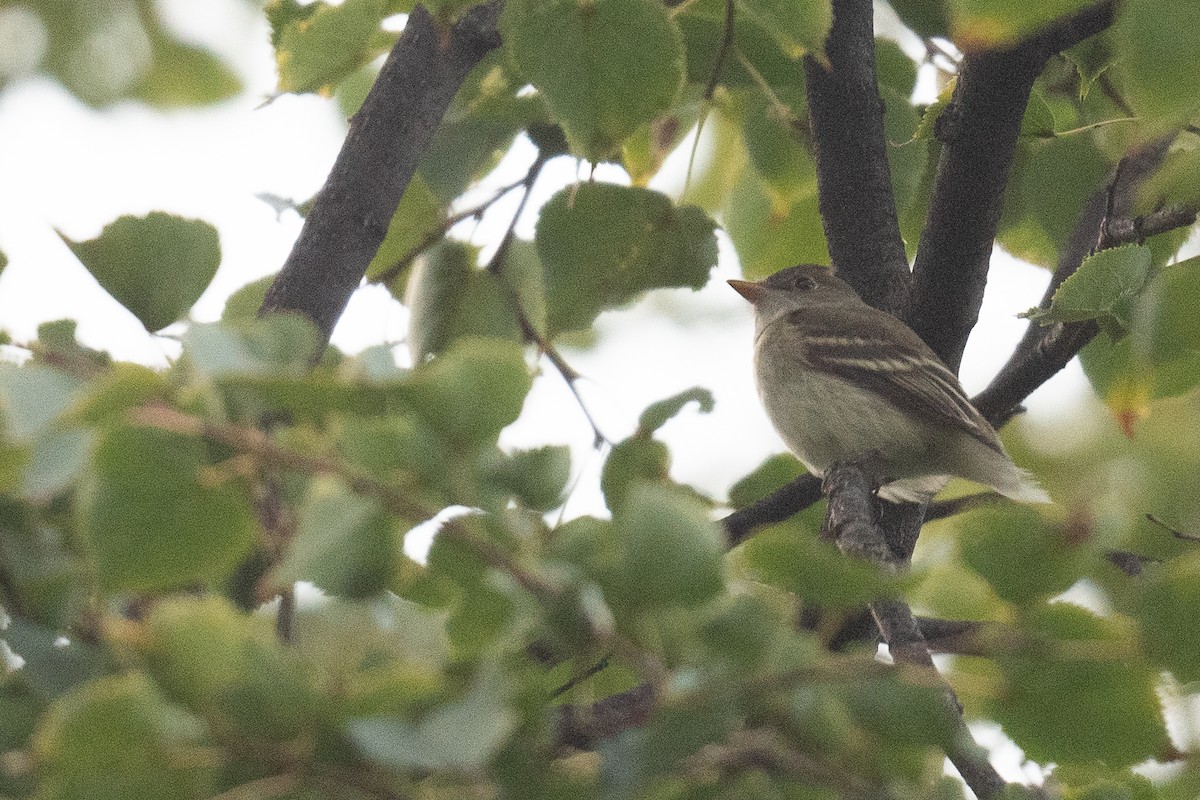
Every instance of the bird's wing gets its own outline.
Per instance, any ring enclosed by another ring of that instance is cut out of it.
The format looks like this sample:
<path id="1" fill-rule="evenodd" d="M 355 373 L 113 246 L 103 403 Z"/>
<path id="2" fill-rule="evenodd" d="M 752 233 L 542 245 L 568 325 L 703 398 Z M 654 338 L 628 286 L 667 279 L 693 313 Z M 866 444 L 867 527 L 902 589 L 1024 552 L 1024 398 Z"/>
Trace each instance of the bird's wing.
<path id="1" fill-rule="evenodd" d="M 788 321 L 801 331 L 802 357 L 805 367 L 825 373 L 874 392 L 903 410 L 937 424 L 949 424 L 971 435 L 994 450 L 1003 451 L 994 430 L 970 402 L 957 378 L 919 337 L 900 321 L 883 312 L 865 306 L 849 310 L 851 323 L 835 335 L 814 328 L 806 311 L 800 310 L 788 314 Z"/>

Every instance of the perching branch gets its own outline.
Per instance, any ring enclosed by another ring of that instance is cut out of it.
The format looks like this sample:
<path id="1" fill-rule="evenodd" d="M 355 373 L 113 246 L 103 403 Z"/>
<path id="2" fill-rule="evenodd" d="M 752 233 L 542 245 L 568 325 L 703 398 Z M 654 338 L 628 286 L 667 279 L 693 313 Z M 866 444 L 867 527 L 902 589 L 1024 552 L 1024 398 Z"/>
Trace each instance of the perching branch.
<path id="1" fill-rule="evenodd" d="M 496 27 L 503 0 L 494 0 L 469 10 L 448 30 L 440 29 L 427 10 L 417 5 L 360 110 L 352 118 L 348 136 L 289 257 L 266 296 L 260 314 L 288 311 L 300 312 L 315 323 L 325 343 L 382 241 L 400 200 L 452 98 L 475 65 L 501 42 Z"/>
<path id="2" fill-rule="evenodd" d="M 952 370 L 957 370 L 968 335 L 977 320 L 1004 194 L 1029 93 L 1050 56 L 1104 30 L 1112 23 L 1115 2 L 1103 0 L 1008 50 L 973 54 L 964 59 L 953 98 L 936 125 L 936 134 L 942 145 L 932 198 L 914 267 L 907 321 Z"/>
<path id="3" fill-rule="evenodd" d="M 951 687 L 941 679 L 920 628 L 906 603 L 896 600 L 883 600 L 870 605 L 871 615 L 895 662 L 914 666 L 926 671 L 942 684 L 945 710 L 955 729 L 953 741 L 946 749 L 946 754 L 971 789 L 983 800 L 998 796 L 1007 785 L 988 760 L 987 752 L 975 742 L 962 719 L 960 707 Z M 886 572 L 894 571 L 906 561 L 907 555 L 894 552 L 876 522 L 871 493 L 874 487 L 866 472 L 859 465 L 836 465 L 827 472 L 824 487 L 828 495 L 829 507 L 824 528 L 845 554 L 871 562 Z"/>
<path id="4" fill-rule="evenodd" d="M 868 304 L 899 316 L 905 309 L 909 284 L 909 271 L 895 208 L 883 123 L 884 106 L 877 87 L 872 0 L 833 0 L 833 25 L 826 42 L 827 66 L 811 56 L 804 58 L 810 124 L 815 153 L 819 196 L 819 210 L 833 266 Z"/>

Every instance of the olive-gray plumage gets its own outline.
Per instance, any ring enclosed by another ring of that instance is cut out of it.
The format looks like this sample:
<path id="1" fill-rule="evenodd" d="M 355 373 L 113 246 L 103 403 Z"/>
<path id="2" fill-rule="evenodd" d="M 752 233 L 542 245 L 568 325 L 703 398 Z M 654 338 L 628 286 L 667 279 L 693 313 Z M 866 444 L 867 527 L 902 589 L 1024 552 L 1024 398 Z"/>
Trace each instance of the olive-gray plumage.
<path id="1" fill-rule="evenodd" d="M 802 265 L 785 269 L 760 282 L 730 281 L 731 286 L 753 303 L 756 314 L 755 367 L 760 396 L 770 419 L 791 451 L 815 474 L 821 475 L 833 464 L 874 456 L 889 482 L 880 488 L 880 496 L 890 500 L 925 501 L 943 487 L 950 475 L 962 477 L 988 486 L 1013 499 L 1029 502 L 1048 502 L 1048 496 L 1008 457 L 991 426 L 970 403 L 958 380 L 925 343 L 901 321 L 862 302 L 853 290 L 824 266 Z"/>

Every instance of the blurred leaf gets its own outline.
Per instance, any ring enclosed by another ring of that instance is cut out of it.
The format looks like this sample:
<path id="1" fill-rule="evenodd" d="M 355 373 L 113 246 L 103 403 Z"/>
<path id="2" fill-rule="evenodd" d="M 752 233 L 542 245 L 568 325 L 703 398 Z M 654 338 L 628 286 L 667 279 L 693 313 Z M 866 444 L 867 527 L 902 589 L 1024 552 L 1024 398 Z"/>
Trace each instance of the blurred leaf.
<path id="1" fill-rule="evenodd" d="M 1161 207 L 1180 206 L 1192 209 L 1200 208 L 1200 148 L 1194 149 L 1175 149 L 1167 154 L 1161 167 L 1148 178 L 1140 188 L 1135 211 L 1140 214 L 1149 213 Z"/>
<path id="2" fill-rule="evenodd" d="M 917 65 L 896 42 L 889 39 L 875 38 L 875 53 L 878 78 L 880 86 L 888 89 L 907 104 L 915 87 L 917 79 Z"/>
<path id="3" fill-rule="evenodd" d="M 203 478 L 202 473 L 212 470 L 202 441 L 152 428 L 118 428 L 103 435 L 93 453 L 91 471 L 80 490 L 77 508 L 85 542 L 92 556 L 99 586 L 106 592 L 173 590 L 187 584 L 223 578 L 249 549 L 256 531 L 246 490 L 236 484 L 232 476 Z"/>
<path id="4" fill-rule="evenodd" d="M 395 769 L 477 769 L 485 766 L 496 750 L 509 736 L 517 724 L 517 716 L 505 701 L 509 692 L 499 673 L 490 667 L 478 672 L 469 690 L 461 699 L 437 707 L 416 724 L 399 718 L 371 717 L 351 720 L 348 727 L 350 737 L 368 759 Z"/>
<path id="5" fill-rule="evenodd" d="M 287 5 L 279 4 L 275 6 L 277 36 L 276 53 L 280 92 L 328 92 L 329 88 L 356 70 L 376 54 L 370 45 L 384 15 L 384 0 L 347 0 L 340 5 L 316 4 L 316 9 L 299 12 Z"/>
<path id="6" fill-rule="evenodd" d="M 907 99 L 907 95 L 897 93 L 889 86 L 880 86 L 880 92 L 884 102 L 884 122 L 885 132 L 889 145 L 886 150 L 892 181 L 894 198 L 897 209 L 901 212 L 913 205 L 919 191 L 928 160 L 929 148 L 917 142 L 903 146 L 907 142 L 912 142 L 921 121 L 920 115 Z"/>
<path id="7" fill-rule="evenodd" d="M 1053 268 L 1061 251 L 1067 244 L 1085 204 L 1095 190 L 1101 188 L 1109 169 L 1108 162 L 1089 136 L 1022 138 L 1019 142 L 1012 175 L 1007 190 L 998 233 L 998 241 L 1012 256 Z"/>
<path id="8" fill-rule="evenodd" d="M 1100 760 L 1110 765 L 1131 765 L 1165 752 L 1169 743 L 1156 693 L 1157 675 L 1136 650 L 1136 639 L 1119 621 L 1101 619 L 1079 607 L 1059 602 L 1030 612 L 1020 627 L 1032 643 L 1025 651 L 996 656 L 1005 681 L 988 710 L 1030 758 L 1041 762 L 1084 763 Z"/>
<path id="9" fill-rule="evenodd" d="M 825 608 L 838 609 L 854 608 L 890 595 L 895 591 L 873 565 L 845 558 L 832 544 L 817 539 L 816 532 L 820 524 L 819 518 L 823 508 L 806 515 L 813 527 L 807 527 L 802 519 L 794 518 L 786 523 L 765 528 L 744 544 L 740 550 L 746 565 L 757 579 L 795 594 L 804 601 L 816 603 Z"/>
<path id="10" fill-rule="evenodd" d="M 949 11 L 951 34 L 956 45 L 965 52 L 1004 48 L 1012 45 L 1058 19 L 1067 17 L 1090 4 L 1091 0 L 1044 0 L 1038 3 L 1030 3 L 1025 0 L 945 0 Z"/>
<path id="11" fill-rule="evenodd" d="M 1030 137 L 1048 137 L 1055 135 L 1055 119 L 1052 111 L 1046 100 L 1045 96 L 1036 88 L 1031 92 L 1021 123 L 1020 135 Z"/>
<path id="12" fill-rule="evenodd" d="M 393 521 L 373 500 L 355 494 L 339 480 L 330 478 L 311 481 L 306 495 L 298 510 L 297 528 L 286 555 L 272 574 L 272 580 L 278 585 L 289 586 L 298 581 L 308 581 L 329 594 L 353 599 L 370 597 L 382 591 L 390 577 L 397 550 L 392 531 Z M 407 520 L 410 525 L 422 520 Z"/>
<path id="13" fill-rule="evenodd" d="M 1070 542 L 1064 529 L 1047 523 L 1038 510 L 1030 507 L 1013 505 L 1007 507 L 981 510 L 973 514 L 970 535 L 964 538 L 962 545 L 964 563 L 987 580 L 999 596 L 1011 603 L 1023 604 L 1047 599 L 1068 589 L 1079 577 L 1082 557 L 1095 553 L 1078 552 L 1084 542 Z"/>
<path id="14" fill-rule="evenodd" d="M 767 458 L 754 470 L 733 484 L 729 491 L 729 501 L 731 506 L 736 509 L 746 508 L 786 484 L 794 480 L 806 471 L 791 453 L 778 453 Z"/>
<path id="15" fill-rule="evenodd" d="M 68 428 L 52 432 L 36 440 L 31 449 L 29 462 L 26 467 L 22 489 L 27 496 L 44 501 L 65 490 L 77 479 L 86 464 L 95 437 L 92 431 L 75 428 Z"/>
<path id="16" fill-rule="evenodd" d="M 1190 0 L 1130 0 L 1120 5 L 1114 29 L 1114 41 L 1117 62 L 1126 78 L 1129 100 L 1136 110 L 1143 114 L 1179 119 L 1194 114 L 1200 104 L 1193 89 L 1200 81 L 1200 54 L 1197 50 L 1192 33 L 1200 28 L 1200 6 Z"/>
<path id="17" fill-rule="evenodd" d="M 1147 283 L 1151 269 L 1151 254 L 1147 247 L 1136 245 L 1127 245 L 1102 251 L 1086 258 L 1077 270 L 1064 281 L 1056 291 L 1050 309 L 1033 311 L 1027 316 L 1044 324 L 1095 319 L 1115 337 L 1126 330 L 1130 324 L 1131 302 Z"/>
<path id="18" fill-rule="evenodd" d="M 832 23 L 832 10 L 830 0 L 739 0 L 737 9 L 756 22 L 773 37 L 784 53 L 790 58 L 797 59 L 810 53 L 819 61 L 823 61 L 825 40 Z"/>
<path id="19" fill-rule="evenodd" d="M 465 338 L 457 341 L 447 352 L 413 370 L 410 383 L 412 403 L 436 427 L 458 442 L 475 445 L 494 442 L 502 429 L 515 420 L 519 414 L 532 381 L 521 347 L 515 343 L 492 339 Z"/>
<path id="20" fill-rule="evenodd" d="M 683 410 L 685 406 L 694 401 L 702 413 L 710 413 L 715 405 L 711 391 L 702 387 L 694 387 L 648 406 L 639 418 L 637 436 L 650 436 Z"/>
<path id="21" fill-rule="evenodd" d="M 517 96 L 526 83 L 513 74 L 505 59 L 506 51 L 502 50 L 489 55 L 469 75 L 443 117 L 418 167 L 418 172 L 440 203 L 448 205 L 495 166 L 521 131 L 532 138 L 544 157 L 554 156 L 553 149 L 538 142 L 537 131 L 548 122 L 545 101 L 539 94 Z"/>
<path id="22" fill-rule="evenodd" d="M 228 322 L 190 326 L 183 336 L 184 353 L 190 363 L 203 374 L 216 379 L 238 376 L 298 376 L 308 372 L 317 348 L 318 335 L 311 321 L 299 314 L 281 313 L 262 318 L 237 318 Z"/>
<path id="23" fill-rule="evenodd" d="M 277 273 L 272 273 L 249 283 L 236 290 L 227 298 L 221 317 L 221 322 L 233 322 L 257 319 L 259 310 L 263 303 L 266 293 L 277 277 Z"/>
<path id="24" fill-rule="evenodd" d="M 104 289 L 138 318 L 148 331 L 157 331 L 184 317 L 208 286 L 215 274 L 220 261 L 220 248 L 216 230 L 209 223 L 154 212 L 142 218 L 125 216 L 106 226 L 98 238 L 83 242 L 75 242 L 63 237 L 65 243 Z"/>
<path id="25" fill-rule="evenodd" d="M 164 701 L 145 677 L 135 672 L 87 683 L 57 702 L 43 720 L 34 739 L 36 756 L 41 763 L 42 783 L 38 796 L 50 800 L 73 800 L 84 797 L 94 800 L 155 800 L 166 797 L 199 799 L 213 795 L 216 769 L 204 752 L 205 726 L 196 718 Z"/>
<path id="26" fill-rule="evenodd" d="M 0 362 L 0 418 L 4 422 L 7 434 L 17 440 L 29 440 L 44 433 L 54 422 L 56 418 L 70 407 L 84 383 L 77 379 L 56 370 L 34 364 L 18 367 L 12 364 Z"/>
<path id="27" fill-rule="evenodd" d="M 153 62 L 150 69 L 134 87 L 133 96 L 161 109 L 212 104 L 239 95 L 243 89 L 241 82 L 235 73 L 209 51 L 173 40 L 159 32 L 153 38 Z"/>
<path id="28" fill-rule="evenodd" d="M 947 37 L 950 27 L 950 19 L 947 13 L 945 0 L 890 0 L 890 4 L 904 23 L 918 35 L 932 37 Z"/>
<path id="29" fill-rule="evenodd" d="M 477 249 L 455 241 L 443 240 L 419 258 L 409 277 L 405 303 L 411 310 L 408 339 L 414 363 L 420 364 L 430 356 L 444 352 L 454 342 L 465 337 L 489 337 L 517 342 L 523 341 L 515 310 L 517 301 L 503 281 L 491 272 L 475 268 Z"/>
<path id="30" fill-rule="evenodd" d="M 711 598 L 723 588 L 723 536 L 717 524 L 711 521 L 704 505 L 677 489 L 643 482 L 631 487 L 614 513 L 614 532 L 620 544 L 614 576 L 614 589 L 626 602 L 638 607 L 684 606 L 693 607 Z"/>
<path id="31" fill-rule="evenodd" d="M 496 486 L 511 493 L 527 508 L 542 511 L 553 509 L 561 503 L 570 474 L 570 449 L 565 446 L 547 446 L 528 450 L 519 450 L 491 461 L 486 466 L 487 476 Z"/>
<path id="32" fill-rule="evenodd" d="M 78 641 L 65 641 L 58 631 L 12 616 L 0 635 L 12 650 L 24 659 L 23 674 L 30 686 L 40 698 L 48 700 L 59 697 L 73 688 L 104 675 L 114 668 L 107 653 L 101 647 Z"/>
<path id="33" fill-rule="evenodd" d="M 404 259 L 408 257 L 430 237 L 442 231 L 445 209 L 420 174 L 415 174 L 410 180 L 392 218 L 384 239 L 367 268 L 366 276 L 369 281 L 377 281 L 382 274 L 391 270 Z M 389 288 L 403 286 L 406 275 L 402 270 L 389 284 Z"/>
<path id="34" fill-rule="evenodd" d="M 1200 680 L 1200 661 L 1195 657 L 1200 650 L 1200 629 L 1194 623 L 1195 609 L 1200 607 L 1200 554 L 1191 552 L 1153 569 L 1143 578 L 1144 583 L 1136 610 L 1149 655 L 1158 664 L 1171 671 L 1180 683 L 1188 683 Z"/>
<path id="35" fill-rule="evenodd" d="M 756 171 L 769 189 L 773 208 L 786 209 L 812 193 L 815 186 L 815 164 L 806 141 L 809 135 L 803 120 L 794 117 L 780 118 L 779 111 L 763 100 L 750 108 L 744 120 L 745 146 Z"/>
<path id="36" fill-rule="evenodd" d="M 576 150 L 594 162 L 612 153 L 636 129 L 670 107 L 682 87 L 684 65 L 681 35 L 661 4 L 650 0 L 597 0 L 583 6 L 573 0 L 513 0 L 506 4 L 500 24 L 507 50 L 520 73 L 541 92 Z"/>
<path id="37" fill-rule="evenodd" d="M 642 482 L 664 483 L 668 478 L 670 459 L 669 451 L 665 444 L 649 437 L 633 436 L 614 445 L 605 462 L 601 478 L 601 487 L 607 507 L 614 511 L 621 507 L 630 488 Z"/>
<path id="38" fill-rule="evenodd" d="M 697 290 L 707 282 L 709 272 L 716 262 L 714 223 L 696 207 L 676 208 L 667 197 L 653 191 L 599 183 L 585 183 L 564 189 L 543 206 L 537 228 L 536 245 L 544 268 L 549 333 L 586 328 L 600 311 L 626 303 L 645 290 L 661 287 L 688 286 Z"/>
<path id="39" fill-rule="evenodd" d="M 285 742 L 312 731 L 320 708 L 294 651 L 286 649 L 275 637 L 270 618 L 239 613 L 226 600 L 214 597 L 175 598 L 156 604 L 135 643 L 153 680 L 168 696 L 219 729 L 234 727 L 242 734 L 273 742 Z"/>
<path id="40" fill-rule="evenodd" d="M 737 252 L 745 278 L 752 280 L 761 279 L 781 269 L 800 263 L 828 263 L 829 255 L 819 214 L 814 174 L 808 191 L 790 207 L 777 208 L 766 185 L 755 173 L 745 171 L 740 182 L 734 188 L 725 217 L 725 228 Z"/>

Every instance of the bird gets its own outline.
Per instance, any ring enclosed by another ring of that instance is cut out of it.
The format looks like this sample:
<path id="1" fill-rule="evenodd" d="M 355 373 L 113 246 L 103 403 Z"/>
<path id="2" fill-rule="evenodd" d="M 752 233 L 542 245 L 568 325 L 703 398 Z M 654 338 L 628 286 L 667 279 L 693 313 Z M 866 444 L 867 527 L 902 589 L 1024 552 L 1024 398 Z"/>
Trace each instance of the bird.
<path id="1" fill-rule="evenodd" d="M 754 363 L 759 395 L 768 417 L 790 451 L 818 478 L 834 465 L 872 460 L 882 481 L 877 496 L 892 502 L 928 502 L 954 475 L 984 485 L 1011 499 L 1023 502 L 1050 502 L 1050 498 L 1027 472 L 1014 465 L 993 428 L 971 403 L 957 377 L 914 331 L 894 316 L 869 306 L 827 266 L 804 264 L 786 268 L 760 281 L 729 280 L 728 284 L 752 304 L 756 320 Z"/>

